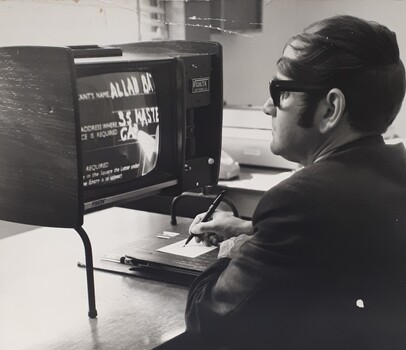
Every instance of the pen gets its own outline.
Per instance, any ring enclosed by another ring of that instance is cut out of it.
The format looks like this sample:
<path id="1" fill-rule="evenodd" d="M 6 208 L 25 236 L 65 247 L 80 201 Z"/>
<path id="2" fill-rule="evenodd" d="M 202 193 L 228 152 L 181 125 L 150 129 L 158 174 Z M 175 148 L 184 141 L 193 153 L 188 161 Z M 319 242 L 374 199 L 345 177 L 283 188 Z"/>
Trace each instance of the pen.
<path id="1" fill-rule="evenodd" d="M 206 222 L 213 214 L 216 209 L 220 203 L 225 193 L 225 190 L 222 190 L 215 198 L 203 218 L 201 222 Z M 190 242 L 192 238 L 196 236 L 196 234 L 191 233 L 187 239 L 184 245 L 185 246 Z"/>
<path id="2" fill-rule="evenodd" d="M 100 260 L 105 261 L 117 263 L 129 265 L 134 265 L 134 260 L 126 256 L 123 256 L 119 258 L 101 257 Z"/>

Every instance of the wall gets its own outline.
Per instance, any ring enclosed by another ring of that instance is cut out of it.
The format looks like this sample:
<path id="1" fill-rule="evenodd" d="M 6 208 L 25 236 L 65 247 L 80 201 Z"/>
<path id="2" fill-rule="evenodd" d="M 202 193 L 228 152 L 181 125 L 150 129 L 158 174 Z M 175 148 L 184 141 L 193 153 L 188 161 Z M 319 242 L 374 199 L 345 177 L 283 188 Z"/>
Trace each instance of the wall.
<path id="1" fill-rule="evenodd" d="M 112 1 L 90 0 L 2 0 L 0 4 L 0 46 L 17 45 L 82 45 L 89 44 L 106 45 L 116 43 L 124 43 L 137 41 L 139 37 L 137 1 L 133 0 L 116 0 Z"/>
<path id="2" fill-rule="evenodd" d="M 282 52 L 285 42 L 294 34 L 299 32 L 310 23 L 323 18 L 340 14 L 348 14 L 380 22 L 396 32 L 403 62 L 406 63 L 406 27 L 405 23 L 406 1 L 402 0 L 264 0 L 263 15 L 263 30 L 259 33 L 244 33 L 250 35 L 212 34 L 211 39 L 219 42 L 223 45 L 224 59 L 224 98 L 228 104 L 261 106 L 268 97 L 268 82 L 275 73 L 275 64 Z M 398 134 L 406 138 L 406 102 L 403 107 L 394 125 Z"/>
<path id="3" fill-rule="evenodd" d="M 377 21 L 388 26 L 397 33 L 403 60 L 406 63 L 406 25 L 404 25 L 404 15 L 406 11 L 406 0 L 264 0 L 263 13 L 263 31 L 258 33 L 224 34 L 212 34 L 211 39 L 222 43 L 224 51 L 224 98 L 228 104 L 261 106 L 268 97 L 268 81 L 274 75 L 276 62 L 288 38 L 316 20 L 338 14 L 350 14 Z M 136 41 L 142 39 L 139 30 L 139 14 L 136 0 L 2 0 L 0 7 L 0 46 L 15 45 L 71 45 L 96 44 L 103 45 Z M 180 12 L 184 11 L 186 6 L 200 5 L 184 0 L 171 2 L 169 33 L 171 38 L 182 39 L 187 35 L 184 25 L 185 18 Z M 406 138 L 406 102 L 395 124 L 400 135 Z"/>

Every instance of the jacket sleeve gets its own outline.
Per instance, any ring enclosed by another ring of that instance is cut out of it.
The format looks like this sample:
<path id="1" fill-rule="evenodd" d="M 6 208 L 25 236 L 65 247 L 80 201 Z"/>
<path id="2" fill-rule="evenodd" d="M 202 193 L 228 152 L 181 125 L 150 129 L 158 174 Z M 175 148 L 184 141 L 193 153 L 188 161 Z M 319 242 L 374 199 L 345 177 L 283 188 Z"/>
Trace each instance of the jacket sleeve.
<path id="1" fill-rule="evenodd" d="M 261 316 L 268 319 L 269 311 L 276 314 L 283 313 L 284 303 L 290 303 L 292 287 L 303 285 L 303 271 L 317 259 L 315 240 L 318 240 L 316 222 L 317 212 L 308 198 L 295 188 L 285 185 L 275 187 L 264 195 L 256 208 L 253 219 L 254 236 L 242 245 L 237 256 L 231 260 L 224 258 L 217 261 L 197 278 L 192 285 L 188 297 L 186 311 L 186 323 L 188 331 L 206 338 L 222 339 L 227 342 L 227 337 L 238 337 L 250 328 L 260 330 L 262 321 Z"/>

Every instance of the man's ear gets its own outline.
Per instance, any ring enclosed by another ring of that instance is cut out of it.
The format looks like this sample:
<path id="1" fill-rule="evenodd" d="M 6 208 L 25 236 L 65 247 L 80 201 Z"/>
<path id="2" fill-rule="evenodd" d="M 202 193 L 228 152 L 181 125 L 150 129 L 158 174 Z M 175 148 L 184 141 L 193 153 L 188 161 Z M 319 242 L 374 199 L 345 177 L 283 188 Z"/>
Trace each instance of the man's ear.
<path id="1" fill-rule="evenodd" d="M 341 90 L 337 88 L 332 88 L 328 93 L 324 101 L 324 105 L 325 109 L 324 113 L 322 117 L 319 121 L 319 131 L 324 134 L 333 129 L 338 125 L 343 118 L 344 113 L 345 109 L 345 97 Z"/>

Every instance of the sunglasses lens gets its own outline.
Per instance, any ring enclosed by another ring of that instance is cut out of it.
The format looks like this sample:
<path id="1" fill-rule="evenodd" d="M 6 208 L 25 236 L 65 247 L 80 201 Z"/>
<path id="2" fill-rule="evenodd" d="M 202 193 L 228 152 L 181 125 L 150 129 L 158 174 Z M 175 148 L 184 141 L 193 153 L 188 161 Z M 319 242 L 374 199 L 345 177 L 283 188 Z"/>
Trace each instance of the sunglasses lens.
<path id="1" fill-rule="evenodd" d="M 270 81 L 269 88 L 270 90 L 270 94 L 273 101 L 273 103 L 275 107 L 279 107 L 280 97 L 280 91 L 277 85 L 274 81 Z"/>

